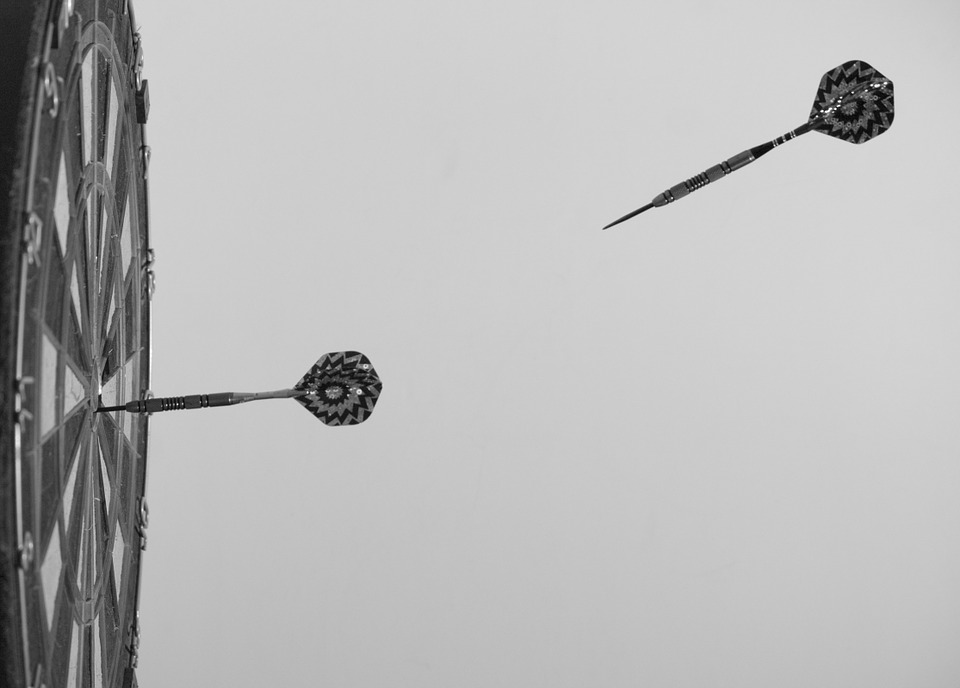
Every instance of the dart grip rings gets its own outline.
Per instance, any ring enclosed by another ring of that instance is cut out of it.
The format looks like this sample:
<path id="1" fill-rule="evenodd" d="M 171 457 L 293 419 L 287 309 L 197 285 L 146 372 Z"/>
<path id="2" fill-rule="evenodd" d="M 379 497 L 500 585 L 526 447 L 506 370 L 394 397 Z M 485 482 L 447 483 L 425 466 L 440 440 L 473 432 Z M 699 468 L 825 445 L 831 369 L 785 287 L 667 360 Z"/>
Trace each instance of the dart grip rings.
<path id="1" fill-rule="evenodd" d="M 233 401 L 233 393 L 217 393 L 213 394 L 202 394 L 177 397 L 168 397 L 131 401 L 124 405 L 124 411 L 134 413 L 151 413 L 163 411 L 204 408 L 231 405 Z"/>
<path id="2" fill-rule="evenodd" d="M 651 204 L 655 207 L 660 207 L 686 196 L 694 191 L 711 182 L 718 180 L 755 160 L 752 150 L 746 150 L 725 161 L 711 167 L 705 171 L 671 188 L 655 197 Z"/>

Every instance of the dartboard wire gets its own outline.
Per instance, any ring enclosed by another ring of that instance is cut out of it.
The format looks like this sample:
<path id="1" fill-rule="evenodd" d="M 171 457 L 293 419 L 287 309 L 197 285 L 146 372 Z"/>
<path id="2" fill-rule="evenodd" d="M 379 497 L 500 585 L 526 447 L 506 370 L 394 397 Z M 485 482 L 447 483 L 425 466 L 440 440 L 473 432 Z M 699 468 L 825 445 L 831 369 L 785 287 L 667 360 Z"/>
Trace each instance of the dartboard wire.
<path id="1" fill-rule="evenodd" d="M 103 510 L 105 533 L 104 543 L 112 542 L 119 519 L 119 514 L 123 509 L 125 500 L 122 487 L 125 477 L 122 453 L 124 445 L 123 441 L 119 436 L 123 434 L 122 430 L 112 418 L 106 415 L 98 426 L 99 454 L 100 462 L 99 467 L 101 478 L 101 493 L 103 497 Z M 109 498 L 106 493 L 103 488 L 109 488 Z M 104 455 L 104 447 L 107 447 L 108 454 Z"/>
<path id="2" fill-rule="evenodd" d="M 101 434 L 99 446 L 99 460 L 94 472 L 97 477 L 94 482 L 95 497 L 93 519 L 97 536 L 95 540 L 95 563 L 97 568 L 94 583 L 95 602 L 92 614 L 93 618 L 91 624 L 96 628 L 98 617 L 102 614 L 106 599 L 110 592 L 109 585 L 111 569 L 111 549 L 110 544 L 115 533 L 116 517 L 116 510 L 114 506 L 119 499 L 115 481 L 118 468 L 114 467 L 114 480 L 110 475 L 110 461 L 104 454 L 104 438 Z M 115 445 L 110 450 L 116 452 Z M 109 486 L 109 497 L 106 491 Z"/>
<path id="3" fill-rule="evenodd" d="M 93 352 L 89 349 L 89 341 L 93 334 L 93 328 L 94 315 L 91 311 L 90 294 L 90 263 L 88 235 L 89 231 L 89 217 L 88 204 L 85 198 L 80 207 L 78 214 L 74 236 L 76 252 L 73 267 L 76 272 L 76 281 L 80 311 L 81 343 L 84 356 L 91 357 Z M 94 360 L 88 360 L 89 369 L 88 374 L 92 381 L 97 373 Z"/>
<path id="4" fill-rule="evenodd" d="M 92 375 L 91 362 L 87 360 L 89 352 L 85 351 L 84 340 L 90 322 L 86 285 L 86 271 L 83 267 L 87 253 L 85 228 L 87 218 L 84 182 L 84 157 L 83 132 L 85 128 L 82 103 L 82 72 L 79 63 L 76 68 L 76 78 L 71 81 L 71 95 L 74 105 L 68 110 L 76 119 L 69 125 L 81 127 L 81 137 L 66 137 L 64 149 L 64 163 L 68 167 L 66 180 L 70 187 L 69 191 L 71 211 L 65 253 L 66 300 L 69 305 L 66 318 L 72 318 L 77 327 L 76 338 L 79 345 L 79 360 L 74 360 L 75 369 L 83 372 L 82 378 L 88 381 Z M 73 291 L 74 284 L 77 292 L 75 302 Z M 75 170 L 79 170 L 79 176 L 75 176 Z M 67 327 L 73 323 L 67 322 Z"/>
<path id="5" fill-rule="evenodd" d="M 79 594 L 77 601 L 81 607 L 80 614 L 81 621 L 85 620 L 82 611 L 82 607 L 92 594 L 92 574 L 91 565 L 94 560 L 90 552 L 92 542 L 93 492 L 93 479 L 92 474 L 96 464 L 95 456 L 98 439 L 94 433 L 87 446 L 87 451 L 84 464 L 80 467 L 83 481 L 81 500 L 80 528 L 77 557 L 78 590 Z"/>
<path id="6" fill-rule="evenodd" d="M 93 444 L 97 440 L 87 432 L 84 437 L 76 459 L 76 464 L 73 470 L 73 478 L 72 493 L 68 513 L 66 502 L 64 506 L 65 524 L 69 522 L 68 541 L 68 556 L 67 563 L 70 568 L 72 583 L 75 591 L 70 615 L 73 620 L 82 621 L 79 609 L 82 605 L 85 583 L 88 577 L 83 567 L 89 560 L 85 550 L 89 545 L 89 522 L 91 481 L 90 476 L 92 462 Z"/>
<path id="7" fill-rule="evenodd" d="M 114 241 L 110 239 L 106 243 L 104 247 L 103 269 L 99 278 L 100 286 L 97 297 L 100 308 L 98 324 L 99 344 L 97 352 L 101 363 L 105 368 L 100 373 L 99 383 L 104 384 L 108 381 L 104 376 L 109 372 L 111 379 L 117 368 L 111 369 L 107 367 L 111 360 L 111 353 L 122 358 L 123 352 L 117 349 L 120 344 L 117 337 L 122 336 L 121 327 L 117 326 L 117 332 L 112 332 L 112 326 L 118 315 L 122 315 L 122 296 L 116 293 L 119 289 L 117 282 L 114 245 Z M 104 232 L 110 231 L 105 227 Z"/>
<path id="8" fill-rule="evenodd" d="M 89 379 L 91 371 L 83 351 L 83 325 L 85 318 L 80 285 L 77 244 L 76 230 L 67 236 L 72 248 L 65 261 L 65 289 L 64 300 L 66 304 L 63 329 L 65 337 L 76 338 L 79 345 L 78 354 L 80 358 L 75 358 L 70 352 L 71 341 L 63 342 L 65 355 L 75 374 L 83 381 Z M 78 299 L 81 303 L 74 304 L 72 289 L 74 279 L 78 286 Z M 75 324 L 78 331 L 74 332 L 70 331 Z"/>
<path id="9" fill-rule="evenodd" d="M 57 639 L 65 636 L 70 644 L 74 638 L 79 646 L 83 639 L 74 632 L 78 622 L 76 604 L 69 601 L 72 596 L 67 594 L 66 588 L 70 583 L 79 590 L 80 575 L 79 564 L 81 556 L 80 545 L 83 525 L 71 517 L 73 512 L 83 513 L 87 482 L 82 472 L 88 469 L 91 437 L 90 432 L 83 432 L 64 473 L 63 498 L 58 517 L 61 529 L 60 545 L 61 549 L 61 570 L 58 580 L 59 587 L 56 595 L 53 614 L 53 624 L 50 630 L 50 642 L 46 659 L 51 674 L 57 667 L 52 662 L 54 645 Z M 79 648 L 71 645 L 66 654 L 70 658 L 62 670 L 69 671 L 69 665 L 77 655 Z M 66 496 L 70 491 L 70 504 L 66 504 Z M 73 485 L 69 479 L 73 474 Z"/>
<path id="10" fill-rule="evenodd" d="M 117 547 L 117 533 L 122 531 L 123 498 L 125 434 L 116 419 L 107 414 L 96 423 L 96 439 L 91 441 L 98 464 L 92 471 L 98 478 L 93 481 L 102 502 L 95 501 L 93 518 L 102 530 L 95 556 L 95 565 L 99 567 L 94 583 L 95 605 L 87 630 L 84 656 L 92 668 L 98 666 L 106 679 L 112 675 L 113 667 L 105 665 L 105 650 L 118 640 L 107 635 L 107 614 L 114 614 L 113 624 L 119 623 L 119 592 L 115 584 L 113 548 Z M 102 366 L 110 355 L 115 356 L 116 364 L 106 379 L 101 376 L 100 383 L 113 386 L 118 396 L 123 396 L 126 355 L 124 283 L 122 268 L 117 270 L 121 255 L 115 230 L 117 226 L 116 217 L 108 217 L 107 222 L 100 216 L 100 262 L 102 279 L 98 295 L 101 340 L 98 346 Z M 111 198 L 108 205 L 115 216 L 115 202 Z M 126 558 L 124 551 L 121 555 L 121 567 Z M 113 353 L 106 350 L 112 343 Z M 111 314 L 110 302 L 115 305 Z M 106 489 L 109 485 L 109 498 Z"/>
<path id="11" fill-rule="evenodd" d="M 95 486 L 101 498 L 93 516 L 99 525 L 101 535 L 97 540 L 96 564 L 99 568 L 95 584 L 96 602 L 89 628 L 90 638 L 100 641 L 89 644 L 89 658 L 94 666 L 99 666 L 104 678 L 109 679 L 112 675 L 113 667 L 107 664 L 107 649 L 114 646 L 118 640 L 107 632 L 108 620 L 117 625 L 123 622 L 119 615 L 118 592 L 115 583 L 117 576 L 113 571 L 115 562 L 114 549 L 117 545 L 117 534 L 123 530 L 121 516 L 127 500 L 123 488 L 125 476 L 123 431 L 112 417 L 105 415 L 97 426 L 97 453 L 98 457 Z M 126 555 L 124 551 L 121 555 L 121 568 Z"/>
<path id="12" fill-rule="evenodd" d="M 100 317 L 99 286 L 101 269 L 100 242 L 100 214 L 101 196 L 95 168 L 99 146 L 98 112 L 99 108 L 99 51 L 96 47 L 96 23 L 93 42 L 84 49 L 83 65 L 90 64 L 89 70 L 81 70 L 88 77 L 89 84 L 82 84 L 81 93 L 89 93 L 89 103 L 81 96 L 82 119 L 89 127 L 83 152 L 84 183 L 86 230 L 84 234 L 84 243 L 87 254 L 84 263 L 87 267 L 85 278 L 87 292 L 85 301 L 89 310 L 87 321 L 84 325 L 91 358 L 91 383 L 98 381 L 101 373 L 96 357 L 100 347 L 100 336 L 99 329 Z"/>
<path id="13" fill-rule="evenodd" d="M 101 533 L 102 525 L 97 504 L 100 493 L 99 474 L 99 442 L 91 436 L 85 475 L 84 496 L 82 522 L 83 534 L 81 532 L 78 571 L 79 575 L 78 590 L 80 594 L 79 609 L 75 609 L 79 617 L 82 639 L 79 651 L 82 665 L 92 666 L 93 644 L 91 640 L 91 632 L 94 627 L 100 604 L 98 572 L 98 563 L 101 559 Z"/>
<path id="14" fill-rule="evenodd" d="M 124 269 L 120 247 L 121 237 L 111 232 L 111 237 L 108 244 L 110 253 L 108 275 L 109 287 L 104 290 L 105 299 L 113 304 L 112 310 L 107 306 L 103 322 L 104 334 L 101 354 L 106 361 L 112 361 L 112 367 L 103 371 L 111 373 L 101 380 L 104 390 L 111 388 L 115 391 L 118 403 L 128 401 L 127 376 L 137 372 L 128 368 L 131 364 L 136 365 L 135 359 L 136 353 L 131 354 L 128 350 L 127 343 L 126 309 L 133 305 L 126 302 L 127 285 L 132 283 L 133 270 L 124 281 L 123 277 Z M 133 420 L 117 414 L 118 418 L 111 418 L 116 426 L 118 436 L 116 451 L 119 452 L 123 446 L 128 446 L 135 451 L 132 441 L 132 426 L 128 437 L 127 424 L 133 425 Z M 112 417 L 108 413 L 105 418 Z"/>

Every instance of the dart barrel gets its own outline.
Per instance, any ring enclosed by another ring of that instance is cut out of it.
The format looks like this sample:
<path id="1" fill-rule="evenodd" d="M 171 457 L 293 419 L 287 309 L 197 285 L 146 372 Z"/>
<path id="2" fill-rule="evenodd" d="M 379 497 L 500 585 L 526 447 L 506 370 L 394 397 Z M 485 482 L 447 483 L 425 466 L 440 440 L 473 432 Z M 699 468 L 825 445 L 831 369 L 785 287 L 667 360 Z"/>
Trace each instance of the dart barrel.
<path id="1" fill-rule="evenodd" d="M 165 397 L 131 401 L 122 407 L 126 412 L 135 413 L 152 413 L 164 411 L 205 408 L 231 405 L 234 401 L 234 393 L 216 393 L 212 394 L 202 394 L 173 397 Z"/>
<path id="2" fill-rule="evenodd" d="M 655 207 L 660 207 L 684 197 L 707 184 L 718 180 L 738 169 L 754 161 L 755 158 L 751 150 L 746 150 L 724 161 L 709 168 L 705 171 L 681 183 L 677 184 L 655 197 L 651 204 Z"/>

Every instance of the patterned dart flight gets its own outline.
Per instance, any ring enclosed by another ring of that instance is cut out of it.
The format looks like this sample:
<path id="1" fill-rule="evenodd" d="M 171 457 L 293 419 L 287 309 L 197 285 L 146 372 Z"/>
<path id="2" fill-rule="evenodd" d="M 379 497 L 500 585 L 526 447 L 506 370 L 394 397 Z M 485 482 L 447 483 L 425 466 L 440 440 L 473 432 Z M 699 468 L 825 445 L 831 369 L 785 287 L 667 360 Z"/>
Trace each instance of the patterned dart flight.
<path id="1" fill-rule="evenodd" d="M 606 229 L 633 217 L 651 208 L 663 206 L 683 197 L 709 183 L 715 181 L 752 162 L 779 145 L 810 131 L 816 131 L 854 143 L 862 143 L 885 132 L 892 124 L 894 117 L 894 98 L 893 83 L 866 62 L 854 59 L 832 69 L 822 77 L 808 121 L 799 127 L 771 141 L 744 151 L 671 188 L 655 197 L 650 203 L 603 227 Z"/>
<path id="2" fill-rule="evenodd" d="M 372 413 L 382 389 L 382 383 L 369 360 L 364 354 L 354 351 L 325 353 L 292 388 L 260 393 L 220 393 L 134 400 L 118 406 L 99 407 L 96 412 L 109 412 L 152 413 L 162 411 L 228 406 L 263 399 L 294 398 L 316 417 L 329 426 L 356 425 L 366 420 Z"/>
<path id="3" fill-rule="evenodd" d="M 359 352 L 349 351 L 329 353 L 320 358 L 293 388 L 304 393 L 295 397 L 305 408 L 326 424 L 330 426 L 359 424 L 372 414 L 383 385 L 368 358 Z"/>

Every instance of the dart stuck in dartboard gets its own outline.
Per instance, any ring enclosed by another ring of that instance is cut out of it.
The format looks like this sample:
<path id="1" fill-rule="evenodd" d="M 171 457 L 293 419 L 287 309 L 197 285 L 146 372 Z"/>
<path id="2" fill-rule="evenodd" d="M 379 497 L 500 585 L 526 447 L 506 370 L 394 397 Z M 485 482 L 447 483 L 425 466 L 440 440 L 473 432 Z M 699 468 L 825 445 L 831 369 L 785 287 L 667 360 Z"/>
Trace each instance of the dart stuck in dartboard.
<path id="1" fill-rule="evenodd" d="M 382 389 L 382 383 L 370 361 L 364 354 L 354 351 L 325 353 L 292 388 L 256 393 L 218 393 L 134 400 L 118 406 L 100 406 L 96 412 L 152 413 L 162 411 L 206 408 L 232 405 L 265 399 L 294 398 L 323 423 L 330 426 L 357 425 L 366 420 L 372 413 Z"/>
<path id="2" fill-rule="evenodd" d="M 744 151 L 671 188 L 656 196 L 651 202 L 605 226 L 604 230 L 627 220 L 649 209 L 666 205 L 685 196 L 707 184 L 720 179 L 755 160 L 780 145 L 810 131 L 816 131 L 853 143 L 862 143 L 883 133 L 891 126 L 894 118 L 894 94 L 892 81 L 864 61 L 855 60 L 846 62 L 823 75 L 807 122 L 782 136 Z"/>

